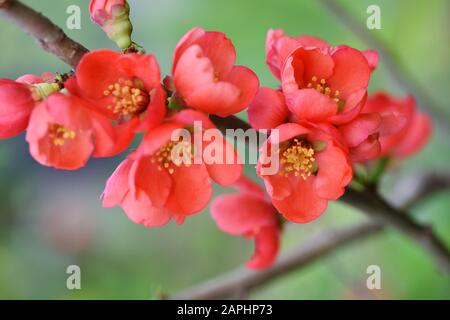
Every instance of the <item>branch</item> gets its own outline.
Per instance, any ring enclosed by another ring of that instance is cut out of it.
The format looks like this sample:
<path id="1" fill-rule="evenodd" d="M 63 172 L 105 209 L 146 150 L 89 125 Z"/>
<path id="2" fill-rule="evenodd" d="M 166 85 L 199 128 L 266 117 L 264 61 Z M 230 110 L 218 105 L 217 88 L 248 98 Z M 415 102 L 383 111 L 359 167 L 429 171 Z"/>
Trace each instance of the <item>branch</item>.
<path id="1" fill-rule="evenodd" d="M 38 42 L 43 49 L 59 58 L 72 67 L 76 67 L 82 56 L 89 51 L 85 47 L 69 38 L 61 29 L 44 16 L 19 1 L 13 0 L 0 0 L 0 15 L 14 23 Z"/>
<path id="2" fill-rule="evenodd" d="M 377 50 L 383 63 L 395 82 L 403 86 L 405 91 L 413 93 L 422 109 L 427 109 L 433 116 L 446 130 L 449 130 L 448 123 L 450 123 L 449 115 L 440 108 L 436 104 L 427 92 L 414 78 L 414 77 L 404 64 L 396 56 L 386 43 L 376 36 L 375 32 L 370 30 L 353 16 L 336 0 L 320 0 L 323 6 L 338 18 L 357 36 L 369 47 Z"/>
<path id="3" fill-rule="evenodd" d="M 369 222 L 341 230 L 329 231 L 312 238 L 296 248 L 280 256 L 276 263 L 269 269 L 261 271 L 256 271 L 240 268 L 236 270 L 212 280 L 206 282 L 171 297 L 173 299 L 217 299 L 231 296 L 237 293 L 247 292 L 262 286 L 275 279 L 287 274 L 311 263 L 342 246 L 373 234 L 382 229 L 380 224 L 372 222 Z"/>
<path id="4" fill-rule="evenodd" d="M 450 253 L 446 245 L 439 240 L 433 232 L 432 228 L 427 226 L 423 226 L 415 222 L 406 211 L 393 207 L 387 202 L 374 190 L 356 191 L 352 189 L 347 189 L 341 200 L 363 211 L 377 221 L 387 226 L 393 227 L 402 232 L 434 256 L 438 264 L 444 272 L 450 272 Z"/>

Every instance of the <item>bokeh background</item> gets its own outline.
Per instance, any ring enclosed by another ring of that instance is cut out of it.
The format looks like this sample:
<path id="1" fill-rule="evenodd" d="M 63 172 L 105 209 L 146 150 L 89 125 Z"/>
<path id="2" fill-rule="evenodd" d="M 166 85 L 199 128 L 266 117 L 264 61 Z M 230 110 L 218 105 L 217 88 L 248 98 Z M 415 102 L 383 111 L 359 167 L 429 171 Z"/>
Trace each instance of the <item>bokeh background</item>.
<path id="1" fill-rule="evenodd" d="M 90 161 L 88 166 L 77 172 L 64 172 L 40 166 L 30 157 L 23 136 L 0 142 L 0 299 L 156 299 L 162 294 L 171 294 L 204 280 L 243 265 L 252 253 L 252 242 L 220 233 L 207 210 L 189 219 L 181 226 L 171 225 L 158 229 L 148 229 L 130 222 L 120 209 L 103 209 L 99 200 L 105 181 L 123 157 Z M 322 37 L 335 45 L 344 43 L 362 49 L 366 48 L 365 44 L 316 1 L 284 0 L 241 1 L 175 0 L 130 0 L 135 29 L 134 39 L 158 57 L 163 73 L 169 72 L 172 52 L 179 38 L 194 25 L 225 32 L 232 40 L 237 50 L 239 63 L 253 68 L 265 86 L 276 86 L 277 82 L 266 69 L 264 45 L 268 28 L 283 28 L 291 35 L 308 34 Z M 354 298 L 393 299 L 450 299 L 450 279 L 439 273 L 430 255 L 396 231 L 386 231 L 338 250 L 313 264 L 279 279 L 251 294 L 249 298 L 300 299 L 350 299 Z M 401 62 L 450 118 L 450 16 L 450 2 L 446 0 L 352 1 L 346 0 L 341 2 L 360 22 L 360 28 L 365 28 L 368 6 L 375 3 L 381 7 L 382 29 L 372 31 L 387 44 Z M 56 58 L 46 53 L 16 27 L 0 18 L 0 78 L 15 78 L 25 73 L 39 74 L 46 71 L 66 72 L 70 69 Z M 90 49 L 115 47 L 100 30 L 89 21 L 88 0 L 29 0 L 24 2 L 41 11 L 62 27 L 70 36 L 86 45 Z M 450 145 L 448 132 L 437 126 L 432 140 L 422 152 L 391 171 L 383 182 L 383 192 L 395 198 L 399 188 L 395 186 L 398 181 L 422 172 L 450 173 Z M 335 201 L 320 219 L 305 225 L 289 225 L 283 238 L 282 252 L 317 234 L 366 219 L 364 214 Z M 450 246 L 450 193 L 448 189 L 428 197 L 412 210 L 417 219 L 434 227 L 439 237 Z M 407 93 L 391 78 L 382 61 L 370 84 L 370 91 L 384 89 L 402 95 Z M 82 272 L 82 290 L 69 291 L 66 287 L 66 267 L 72 264 L 80 265 Z M 372 264 L 380 265 L 382 273 L 382 290 L 369 291 L 366 287 L 366 267 Z M 73 3 L 82 7 L 82 30 L 66 30 L 67 7 Z M 230 191 L 216 188 L 217 193 Z M 400 189 L 409 187 L 407 182 Z"/>

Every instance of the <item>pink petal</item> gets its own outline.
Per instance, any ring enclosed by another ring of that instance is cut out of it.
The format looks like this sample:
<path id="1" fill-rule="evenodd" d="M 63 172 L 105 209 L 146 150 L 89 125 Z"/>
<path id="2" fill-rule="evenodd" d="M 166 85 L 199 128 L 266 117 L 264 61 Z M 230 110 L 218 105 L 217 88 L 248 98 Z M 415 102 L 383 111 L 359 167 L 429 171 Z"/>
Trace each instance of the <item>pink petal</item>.
<path id="1" fill-rule="evenodd" d="M 296 179 L 287 179 L 291 181 L 291 189 L 292 191 L 290 195 L 280 200 L 276 199 L 272 200 L 273 204 L 282 215 L 289 221 L 297 223 L 306 223 L 318 218 L 326 209 L 328 201 L 318 196 L 313 185 L 314 179 L 310 177 L 305 181 L 300 177 Z"/>
<path id="2" fill-rule="evenodd" d="M 287 95 L 286 100 L 290 111 L 301 120 L 314 121 L 323 121 L 337 113 L 338 109 L 337 103 L 330 98 L 314 89 L 302 89 Z"/>
<path id="3" fill-rule="evenodd" d="M 233 235 L 237 235 L 256 234 L 260 228 L 277 225 L 276 212 L 271 204 L 257 197 L 247 194 L 229 194 L 216 197 L 211 205 L 211 213 L 213 218 L 221 230 Z"/>
<path id="4" fill-rule="evenodd" d="M 152 206 L 150 201 L 144 193 L 139 199 L 139 200 L 133 197 L 129 191 L 124 198 L 122 203 L 122 207 L 129 219 L 138 224 L 142 224 L 147 227 L 159 227 L 164 225 L 169 222 L 171 217 L 167 210 L 163 208 L 157 208 Z"/>
<path id="5" fill-rule="evenodd" d="M 129 192 L 128 178 L 131 167 L 134 161 L 130 158 L 126 158 L 123 162 L 121 162 L 114 172 L 108 179 L 106 183 L 105 189 L 101 196 L 103 203 L 103 208 L 110 208 L 115 206 L 121 204 L 125 196 Z"/>
<path id="6" fill-rule="evenodd" d="M 381 122 L 381 116 L 377 113 L 368 113 L 364 114 L 361 114 L 356 118 L 349 123 L 339 127 L 340 132 L 346 141 L 349 147 L 354 147 L 366 140 L 368 136 L 376 132 L 380 128 Z"/>
<path id="7" fill-rule="evenodd" d="M 248 118 L 252 127 L 258 130 L 263 129 L 271 129 L 285 122 L 289 115 L 289 111 L 285 103 L 283 93 L 273 89 L 264 87 L 259 89 L 259 90 L 255 97 L 249 106 L 248 111 Z"/>
<path id="8" fill-rule="evenodd" d="M 333 76 L 327 80 L 333 90 L 340 90 L 340 95 L 344 100 L 354 91 L 367 88 L 368 83 L 371 71 L 368 62 L 361 52 L 350 47 L 342 46 L 332 54 L 334 64 Z"/>
<path id="9" fill-rule="evenodd" d="M 228 186 L 234 183 L 241 177 L 243 169 L 242 165 L 242 161 L 239 156 L 233 145 L 232 145 L 224 138 L 222 137 L 216 140 L 215 138 L 213 142 L 205 142 L 204 147 L 208 146 L 214 150 L 215 150 L 214 159 L 214 163 L 205 162 L 207 170 L 211 178 L 217 183 L 223 186 Z"/>
<path id="10" fill-rule="evenodd" d="M 255 251 L 253 257 L 246 264 L 247 267 L 253 269 L 262 269 L 270 267 L 274 262 L 278 254 L 279 248 L 280 233 L 278 227 L 265 227 L 255 236 Z"/>
<path id="11" fill-rule="evenodd" d="M 315 154 L 315 158 L 318 164 L 318 172 L 316 176 L 312 178 L 315 191 L 320 198 L 331 200 L 335 200 L 344 194 L 344 188 L 349 184 L 352 178 L 352 168 L 347 155 L 344 151 L 335 145 L 332 141 L 328 141 L 326 149 L 323 151 Z"/>
<path id="12" fill-rule="evenodd" d="M 166 170 L 158 170 L 158 166 L 156 163 L 152 163 L 151 157 L 139 157 L 133 164 L 130 170 L 130 193 L 138 199 L 140 199 L 143 192 L 148 197 L 153 207 L 163 207 L 171 190 L 172 180 Z"/>
<path id="13" fill-rule="evenodd" d="M 211 198 L 212 192 L 212 188 L 210 178 L 208 172 L 203 164 L 194 164 L 189 167 L 182 165 L 176 168 L 174 173 L 172 176 L 172 189 L 165 206 L 172 213 L 182 215 L 189 215 L 197 213 L 205 208 Z"/>

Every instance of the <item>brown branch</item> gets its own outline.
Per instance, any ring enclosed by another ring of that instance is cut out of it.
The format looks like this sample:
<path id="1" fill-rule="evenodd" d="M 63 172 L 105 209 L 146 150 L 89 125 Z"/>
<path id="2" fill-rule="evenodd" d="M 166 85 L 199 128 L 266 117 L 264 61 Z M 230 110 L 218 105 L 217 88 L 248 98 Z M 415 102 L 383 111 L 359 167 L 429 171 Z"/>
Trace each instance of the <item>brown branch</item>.
<path id="1" fill-rule="evenodd" d="M 450 121 L 449 116 L 442 108 L 438 107 L 427 91 L 423 87 L 414 77 L 408 69 L 383 40 L 376 36 L 376 32 L 368 29 L 365 24 L 360 22 L 336 0 L 320 0 L 323 6 L 329 10 L 334 15 L 338 18 L 362 41 L 369 47 L 377 50 L 380 56 L 381 61 L 395 82 L 400 84 L 406 91 L 413 94 L 417 99 L 420 107 L 430 112 L 436 121 L 439 121 L 444 129 L 449 130 L 448 124 Z"/>
<path id="2" fill-rule="evenodd" d="M 434 256 L 438 264 L 444 272 L 450 272 L 450 252 L 446 245 L 439 240 L 433 232 L 431 227 L 420 225 L 413 220 L 406 211 L 394 207 L 387 202 L 374 190 L 356 191 L 352 189 L 348 189 L 341 200 L 363 211 L 371 217 L 386 226 L 393 227 L 402 232 Z"/>
<path id="3" fill-rule="evenodd" d="M 59 58 L 72 67 L 76 67 L 82 56 L 89 51 L 85 47 L 69 38 L 61 29 L 44 16 L 19 1 L 13 0 L 0 0 L 0 15 L 14 23 L 38 42 L 43 49 Z"/>
<path id="4" fill-rule="evenodd" d="M 224 275 L 189 289 L 177 295 L 170 297 L 173 299 L 217 299 L 231 296 L 237 293 L 247 292 L 262 286 L 271 281 L 309 264 L 343 246 L 363 237 L 367 237 L 382 229 L 380 224 L 372 222 L 366 222 L 359 225 L 339 230 L 325 232 L 316 237 L 312 238 L 298 247 L 280 256 L 276 263 L 269 269 L 262 271 L 254 271 L 242 268 L 236 270 Z"/>

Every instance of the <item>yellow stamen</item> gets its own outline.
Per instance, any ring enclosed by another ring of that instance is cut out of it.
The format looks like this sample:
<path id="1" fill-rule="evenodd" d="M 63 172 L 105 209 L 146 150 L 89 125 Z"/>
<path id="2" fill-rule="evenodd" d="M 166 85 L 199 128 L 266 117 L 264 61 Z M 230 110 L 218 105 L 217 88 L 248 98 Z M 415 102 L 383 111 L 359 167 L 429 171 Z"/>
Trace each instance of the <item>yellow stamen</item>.
<path id="1" fill-rule="evenodd" d="M 71 140 L 75 139 L 76 135 L 76 132 L 58 124 L 49 124 L 48 128 L 49 134 L 50 139 L 51 139 L 54 146 L 62 146 L 64 145 L 66 140 L 71 139 Z"/>
<path id="2" fill-rule="evenodd" d="M 315 154 L 314 150 L 308 142 L 304 140 L 295 139 L 289 143 L 291 144 L 281 152 L 281 156 L 280 160 L 282 167 L 279 173 L 281 176 L 288 177 L 292 172 L 296 177 L 301 176 L 305 181 L 312 174 L 315 162 L 314 154 Z"/>
<path id="3" fill-rule="evenodd" d="M 174 174 L 176 167 L 181 167 L 179 166 L 184 165 L 187 167 L 191 166 L 194 157 L 191 143 L 187 141 L 170 141 L 158 150 L 150 159 L 151 163 L 158 163 L 158 171 L 166 170 L 170 175 Z"/>
<path id="4" fill-rule="evenodd" d="M 137 115 L 143 112 L 147 107 L 150 100 L 150 96 L 145 90 L 141 82 L 137 81 L 134 83 L 130 80 L 119 79 L 117 82 L 108 86 L 107 90 L 104 90 L 104 96 L 108 96 L 112 97 L 112 105 L 108 105 L 108 109 L 110 109 L 115 113 L 127 116 L 128 115 Z"/>
<path id="5" fill-rule="evenodd" d="M 339 97 L 340 93 L 339 90 L 335 90 L 333 94 L 333 92 L 326 82 L 326 80 L 322 78 L 319 83 L 317 82 L 318 78 L 314 75 L 311 79 L 311 82 L 308 82 L 306 87 L 309 88 L 315 88 L 318 92 L 322 93 L 331 98 L 336 102 L 340 101 Z"/>

